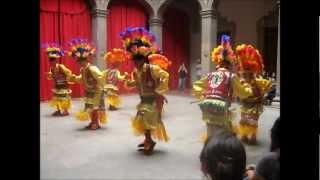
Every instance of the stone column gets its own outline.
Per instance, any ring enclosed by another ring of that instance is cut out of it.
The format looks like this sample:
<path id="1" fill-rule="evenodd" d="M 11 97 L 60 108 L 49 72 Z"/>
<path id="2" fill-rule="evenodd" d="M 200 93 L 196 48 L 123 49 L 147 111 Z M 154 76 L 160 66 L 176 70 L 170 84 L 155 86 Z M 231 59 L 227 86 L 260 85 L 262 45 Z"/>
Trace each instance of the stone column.
<path id="1" fill-rule="evenodd" d="M 277 0 L 278 14 L 278 36 L 277 40 L 278 38 L 277 45 L 277 62 L 276 79 L 276 92 L 277 96 L 280 96 L 280 0 Z"/>
<path id="2" fill-rule="evenodd" d="M 106 50 L 107 34 L 107 26 L 106 21 L 107 15 L 107 11 L 106 9 L 94 8 L 92 12 L 92 37 L 94 42 L 96 46 L 96 55 L 94 59 L 93 64 L 99 67 L 100 71 L 101 70 L 105 69 L 105 63 L 101 56 L 102 53 Z"/>
<path id="3" fill-rule="evenodd" d="M 209 9 L 211 10 L 206 10 L 200 11 L 201 19 L 201 60 L 202 74 L 205 74 L 211 71 L 215 70 L 215 67 L 211 61 L 211 53 L 212 49 L 216 46 L 217 36 L 217 14 L 215 10 Z"/>
<path id="4" fill-rule="evenodd" d="M 162 49 L 162 32 L 163 20 L 159 17 L 153 17 L 149 19 L 149 28 L 152 33 L 156 36 L 156 41 L 158 46 Z"/>

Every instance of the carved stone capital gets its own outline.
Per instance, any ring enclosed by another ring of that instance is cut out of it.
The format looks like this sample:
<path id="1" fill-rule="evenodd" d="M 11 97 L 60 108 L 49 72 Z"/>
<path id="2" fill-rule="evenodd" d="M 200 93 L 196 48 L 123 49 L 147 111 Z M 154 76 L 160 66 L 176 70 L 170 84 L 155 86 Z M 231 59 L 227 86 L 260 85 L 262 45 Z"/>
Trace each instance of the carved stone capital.
<path id="1" fill-rule="evenodd" d="M 205 18 L 217 18 L 218 13 L 217 12 L 216 10 L 202 10 L 204 11 L 200 11 L 200 15 L 202 19 Z"/>
<path id="2" fill-rule="evenodd" d="M 97 8 L 92 10 L 92 15 L 95 17 L 101 17 L 106 18 L 106 17 L 108 13 L 108 11 L 103 9 L 99 9 Z"/>
<path id="3" fill-rule="evenodd" d="M 161 18 L 157 17 L 153 17 L 149 19 L 149 25 L 152 26 L 162 26 L 163 24 L 163 20 Z"/>

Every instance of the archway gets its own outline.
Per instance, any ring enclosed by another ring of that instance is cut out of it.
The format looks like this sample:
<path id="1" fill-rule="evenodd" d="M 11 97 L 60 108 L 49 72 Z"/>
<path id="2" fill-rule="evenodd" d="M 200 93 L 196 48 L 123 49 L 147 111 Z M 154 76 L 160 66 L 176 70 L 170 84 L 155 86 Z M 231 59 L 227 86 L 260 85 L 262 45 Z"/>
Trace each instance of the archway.
<path id="1" fill-rule="evenodd" d="M 277 46 L 278 16 L 276 12 L 277 11 L 271 11 L 268 16 L 263 16 L 262 18 L 257 21 L 258 42 L 258 47 L 260 50 L 262 56 L 264 60 L 265 70 L 270 76 L 273 72 L 274 73 L 276 74 L 277 54 Z"/>
<path id="2" fill-rule="evenodd" d="M 148 10 L 140 1 L 136 0 L 113 0 L 108 4 L 107 27 L 107 50 L 114 48 L 122 48 L 123 46 L 119 34 L 127 28 L 130 27 L 143 27 L 148 28 Z M 127 61 L 122 64 L 120 68 L 120 72 L 126 72 L 131 73 L 134 68 L 133 62 Z M 120 85 L 120 91 L 123 92 L 126 90 Z"/>
<path id="3" fill-rule="evenodd" d="M 159 10 L 158 15 L 164 20 L 163 27 L 163 51 L 164 55 L 168 57 L 168 59 L 172 61 L 172 65 L 169 69 L 170 77 L 169 85 L 171 90 L 174 90 L 178 88 L 178 78 L 179 80 L 178 71 L 179 67 L 183 62 L 186 66 L 188 73 L 186 87 L 189 88 L 191 84 L 191 81 L 194 81 L 196 77 L 195 68 L 198 59 L 200 59 L 201 49 L 200 13 L 199 15 L 200 7 L 198 1 L 190 0 L 177 0 L 175 1 L 169 1 L 162 6 Z"/>

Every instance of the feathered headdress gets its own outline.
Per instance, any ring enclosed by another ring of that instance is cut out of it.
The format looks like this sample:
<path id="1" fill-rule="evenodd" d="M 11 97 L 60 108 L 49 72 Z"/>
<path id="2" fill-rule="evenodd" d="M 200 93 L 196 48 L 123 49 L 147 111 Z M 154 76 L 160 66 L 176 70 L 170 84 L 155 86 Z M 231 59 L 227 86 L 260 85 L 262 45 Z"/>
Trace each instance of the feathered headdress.
<path id="1" fill-rule="evenodd" d="M 79 38 L 74 38 L 76 39 L 72 39 L 68 44 L 70 46 L 70 50 L 68 53 L 68 55 L 72 57 L 77 59 L 78 60 L 85 60 L 90 56 L 94 55 L 96 50 L 96 49 L 93 44 L 93 43 L 88 42 L 88 40 Z"/>
<path id="2" fill-rule="evenodd" d="M 160 54 L 151 54 L 153 55 L 149 55 L 148 58 L 149 62 L 152 64 L 158 65 L 161 68 L 165 70 L 167 70 L 170 65 L 172 64 L 171 61 L 170 61 L 164 56 Z"/>
<path id="3" fill-rule="evenodd" d="M 109 51 L 110 52 L 105 53 L 103 57 L 105 61 L 106 61 L 111 64 L 121 63 L 128 59 L 128 54 L 122 49 L 118 48 L 114 48 Z"/>
<path id="4" fill-rule="evenodd" d="M 224 61 L 229 61 L 227 62 L 233 63 L 235 59 L 235 56 L 230 44 L 230 37 L 226 35 L 222 35 L 221 39 L 221 43 L 218 47 L 214 48 L 211 54 L 212 61 L 217 65 L 218 65 Z"/>
<path id="5" fill-rule="evenodd" d="M 49 59 L 56 59 L 61 57 L 64 56 L 64 52 L 60 46 L 56 43 L 46 43 L 42 45 L 42 48 L 45 48 L 45 51 Z"/>
<path id="6" fill-rule="evenodd" d="M 242 45 L 238 45 L 236 48 L 237 59 L 239 64 L 239 70 L 242 71 L 249 71 L 254 73 L 258 73 L 258 74 L 262 72 L 264 67 L 263 61 L 262 57 L 257 49 L 255 49 L 252 45 L 240 44 Z"/>
<path id="7" fill-rule="evenodd" d="M 155 45 L 155 36 L 150 32 L 144 28 L 142 27 L 136 27 L 134 28 L 128 28 L 124 31 L 120 33 L 120 36 L 124 45 L 125 50 L 129 52 L 134 60 L 141 58 L 139 57 L 146 58 L 151 54 L 153 54 L 159 52 L 159 48 Z"/>

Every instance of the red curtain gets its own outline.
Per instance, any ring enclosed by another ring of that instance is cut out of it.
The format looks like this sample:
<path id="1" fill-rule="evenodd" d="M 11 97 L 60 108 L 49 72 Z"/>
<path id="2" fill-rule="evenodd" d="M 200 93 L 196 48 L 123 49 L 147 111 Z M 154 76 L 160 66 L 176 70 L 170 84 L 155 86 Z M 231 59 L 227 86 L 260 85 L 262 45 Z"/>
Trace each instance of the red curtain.
<path id="1" fill-rule="evenodd" d="M 114 48 L 122 48 L 123 46 L 119 34 L 127 28 L 130 27 L 147 27 L 147 15 L 144 9 L 137 0 L 112 0 L 108 7 L 109 12 L 107 20 L 107 32 L 108 36 L 107 41 L 107 50 Z M 122 72 L 126 72 L 131 73 L 134 67 L 132 60 L 127 62 L 123 63 L 119 69 Z M 123 86 L 119 83 L 120 92 L 126 92 Z"/>
<path id="2" fill-rule="evenodd" d="M 164 15 L 163 34 L 163 53 L 168 59 L 172 61 L 172 65 L 170 66 L 169 71 L 170 75 L 169 86 L 171 90 L 178 88 L 178 78 L 179 80 L 178 72 L 179 66 L 184 62 L 185 65 L 188 71 L 187 81 L 186 83 L 186 87 L 190 87 L 190 74 L 189 51 L 189 20 L 187 14 L 177 9 L 173 8 L 168 8 Z"/>
<path id="3" fill-rule="evenodd" d="M 78 37 L 85 38 L 91 41 L 91 19 L 90 10 L 84 0 L 60 0 L 60 2 L 57 0 L 40 0 L 40 43 L 53 42 L 60 43 L 63 48 L 67 48 L 67 42 L 73 38 Z M 46 100 L 50 99 L 52 95 L 51 90 L 53 87 L 53 82 L 46 79 L 46 74 L 49 70 L 49 62 L 42 48 L 40 51 L 40 100 Z M 65 56 L 61 59 L 61 63 L 62 63 L 71 70 L 74 74 L 79 74 L 80 66 L 71 58 Z M 69 87 L 72 89 L 72 97 L 81 97 L 83 94 L 83 89 L 82 85 L 76 84 Z"/>

